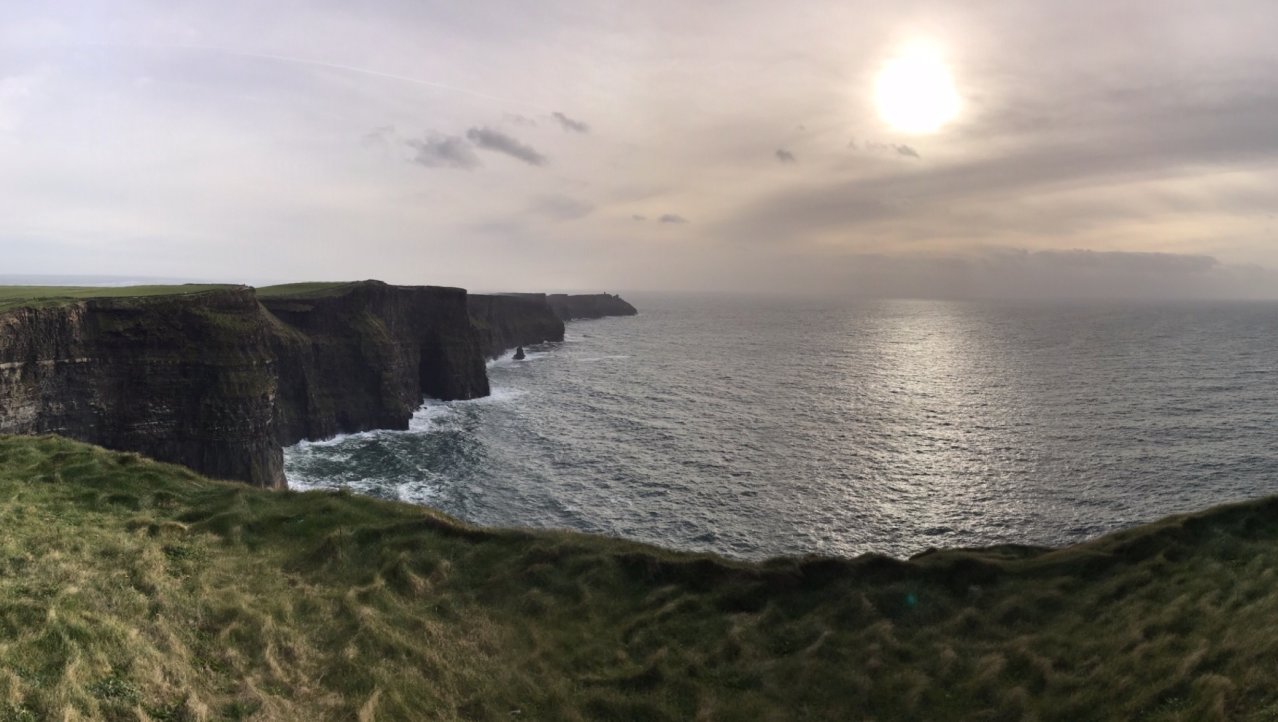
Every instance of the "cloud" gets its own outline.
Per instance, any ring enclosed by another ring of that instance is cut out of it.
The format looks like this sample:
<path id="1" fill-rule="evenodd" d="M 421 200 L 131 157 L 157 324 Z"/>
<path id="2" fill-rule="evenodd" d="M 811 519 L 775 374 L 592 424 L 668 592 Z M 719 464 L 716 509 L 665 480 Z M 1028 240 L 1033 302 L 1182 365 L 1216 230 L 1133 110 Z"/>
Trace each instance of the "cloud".
<path id="1" fill-rule="evenodd" d="M 1120 23 L 1107 3 L 958 3 L 930 19 L 950 28 L 946 49 L 965 101 L 958 121 L 932 137 L 895 134 L 877 121 L 869 73 L 894 49 L 884 31 L 917 26 L 920 3 L 878 4 L 817 0 L 823 11 L 796 13 L 777 3 L 741 2 L 727 21 L 710 4 L 640 3 L 623 18 L 630 42 L 593 76 L 565 85 L 565 68 L 617 31 L 619 15 L 602 4 L 565 12 L 516 13 L 461 6 L 442 21 L 416 3 L 389 3 L 352 26 L 335 4 L 265 5 L 251 18 L 192 2 L 173 9 L 147 0 L 122 0 L 111 47 L 77 47 L 84 20 L 56 3 L 7 3 L 0 26 L 0 206 L 23 220 L 7 233 L 46 233 L 0 243 L 7 270 L 111 272 L 180 275 L 238 273 L 226 241 L 265 246 L 257 271 L 269 277 L 342 275 L 410 277 L 429 267 L 429 281 L 504 287 L 536 269 L 549 285 L 617 282 L 657 288 L 697 288 L 706 274 L 720 273 L 719 288 L 755 288 L 789 258 L 796 259 L 775 287 L 801 291 L 860 287 L 837 278 L 821 283 L 831 258 L 857 252 L 958 254 L 992 243 L 1013 247 L 1211 253 L 1223 264 L 1278 264 L 1278 213 L 1277 45 L 1264 35 L 1278 20 L 1273 0 L 1225 0 L 1232 12 L 1196 3 L 1123 3 Z M 467 129 L 487 125 L 551 157 L 542 168 L 514 166 L 467 138 Z M 361 234 L 376 246 L 360 253 L 306 254 L 305 243 Z M 232 56 L 195 47 L 243 47 L 249 23 L 279 30 L 261 38 L 272 54 Z M 1090 256 L 1063 251 L 1026 264 L 1098 276 Z M 529 205 L 556 192 L 598 204 L 584 219 L 557 223 L 552 216 L 577 214 L 570 203 Z M 466 224 L 508 219 L 522 224 L 492 234 L 492 244 L 470 243 Z M 931 266 L 920 262 L 916 285 L 875 287 L 889 295 L 928 294 Z M 586 243 L 619 228 L 659 245 Z M 669 206 L 684 207 L 698 229 L 662 228 Z M 48 40 L 23 18 L 54 17 L 66 30 Z M 171 173 L 123 173 L 180 157 L 185 164 Z M 343 134 L 317 159 L 314 144 L 280 138 L 320 139 Z M 565 126 L 551 111 L 590 125 L 589 139 Z M 1023 270 L 1013 290 L 1033 292 L 1038 273 Z M 674 72 L 653 48 L 697 72 Z M 1104 267 L 1165 261 L 1106 258 Z M 398 131 L 367 138 L 368 130 L 391 122 Z M 363 69 L 291 58 L 368 63 Z M 32 86 L 13 73 L 42 74 L 48 78 Z M 1039 57 L 1051 62 L 1008 64 L 1007 57 Z M 696 244 L 667 243 L 695 231 Z M 776 155 L 778 149 L 796 156 L 793 167 Z"/>
<path id="2" fill-rule="evenodd" d="M 539 196 L 533 200 L 531 209 L 534 213 L 560 221 L 566 221 L 582 218 L 590 214 L 595 210 L 595 205 L 591 202 L 563 195 L 554 194 Z"/>
<path id="3" fill-rule="evenodd" d="M 528 127 L 534 127 L 538 125 L 536 121 L 521 114 L 515 113 L 504 113 L 504 119 L 511 124 Z"/>
<path id="4" fill-rule="evenodd" d="M 878 253 L 837 254 L 819 258 L 804 258 L 795 266 L 779 260 L 766 271 L 776 283 L 797 287 L 806 282 L 809 288 L 839 289 L 844 293 L 865 297 L 1103 299 L 1230 298 L 1271 298 L 1278 273 L 1264 269 L 1225 265 L 1212 256 L 1158 252 L 1115 252 L 1083 249 L 1031 250 L 1020 247 L 996 246 L 954 252 L 886 254 Z"/>
<path id="5" fill-rule="evenodd" d="M 388 147 L 390 142 L 396 136 L 396 129 L 394 125 L 387 125 L 376 128 L 364 135 L 361 139 L 361 143 L 364 147 L 384 149 Z"/>
<path id="6" fill-rule="evenodd" d="M 1042 250 L 1029 255 L 1037 263 L 1063 268 L 1086 269 L 1101 269 L 1112 272 L 1166 274 L 1191 274 L 1208 272 L 1220 265 L 1216 258 L 1204 255 L 1180 254 L 1160 252 L 1101 252 L 1083 249 L 1066 250 Z"/>
<path id="7" fill-rule="evenodd" d="M 865 150 L 875 152 L 894 152 L 898 155 L 917 159 L 921 159 L 921 155 L 911 146 L 903 144 L 897 144 L 878 141 L 865 141 L 863 146 Z M 848 142 L 848 148 L 854 149 L 858 149 L 857 141 L 854 139 Z"/>
<path id="8" fill-rule="evenodd" d="M 1243 159 L 1253 168 L 1278 161 L 1278 137 L 1272 133 L 1272 119 L 1278 111 L 1278 93 L 1197 109 L 1176 98 L 1161 99 L 1168 111 L 1147 117 L 1125 107 L 1113 111 L 1132 114 L 1069 135 L 1047 135 L 1040 142 L 1011 144 L 999 154 L 976 154 L 911 172 L 885 166 L 868 167 L 842 178 L 814 179 L 804 186 L 773 186 L 738 206 L 722 227 L 723 236 L 769 243 L 792 242 L 799 238 L 872 239 L 880 245 L 905 241 L 967 242 L 1053 236 L 1057 242 L 1070 234 L 1083 244 L 1100 244 L 1104 225 L 1117 230 L 1139 223 L 1149 225 L 1167 218 L 1166 233 L 1188 233 L 1195 216 L 1226 213 L 1237 218 L 1266 207 L 1251 198 L 1252 189 L 1224 191 L 1194 181 L 1206 167 L 1229 167 Z M 862 149 L 888 153 L 905 161 L 894 145 L 861 140 Z M 1064 213 L 1080 201 L 1092 204 L 1087 213 Z M 1165 191 L 1182 187 L 1173 197 Z"/>
<path id="9" fill-rule="evenodd" d="M 572 119 L 561 112 L 556 111 L 551 115 L 567 131 L 579 133 L 588 133 L 590 129 L 589 125 L 584 122 Z"/>
<path id="10" fill-rule="evenodd" d="M 776 157 L 782 164 L 792 164 L 797 162 L 796 157 L 789 151 L 785 149 L 779 149 L 774 152 Z"/>
<path id="11" fill-rule="evenodd" d="M 683 224 L 688 223 L 688 220 L 677 214 L 665 214 L 659 217 L 659 223 L 676 224 Z"/>
<path id="12" fill-rule="evenodd" d="M 479 159 L 470 145 L 461 137 L 433 133 L 423 140 L 407 140 L 406 145 L 417 150 L 411 161 L 427 167 L 442 167 L 471 169 L 480 165 Z"/>
<path id="13" fill-rule="evenodd" d="M 534 166 L 541 166 L 546 164 L 547 158 L 530 146 L 524 144 L 510 136 L 490 128 L 473 127 L 467 131 L 466 137 L 479 148 L 504 154 Z"/>

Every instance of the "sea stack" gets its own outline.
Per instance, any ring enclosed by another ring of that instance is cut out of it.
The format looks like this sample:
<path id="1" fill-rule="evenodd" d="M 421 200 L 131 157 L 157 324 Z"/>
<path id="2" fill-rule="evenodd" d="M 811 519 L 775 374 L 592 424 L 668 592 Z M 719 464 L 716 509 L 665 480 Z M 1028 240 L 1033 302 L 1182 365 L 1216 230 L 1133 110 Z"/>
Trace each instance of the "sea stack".
<path id="1" fill-rule="evenodd" d="M 526 356 L 523 346 L 518 346 L 516 351 L 513 357 L 514 360 L 525 360 Z"/>

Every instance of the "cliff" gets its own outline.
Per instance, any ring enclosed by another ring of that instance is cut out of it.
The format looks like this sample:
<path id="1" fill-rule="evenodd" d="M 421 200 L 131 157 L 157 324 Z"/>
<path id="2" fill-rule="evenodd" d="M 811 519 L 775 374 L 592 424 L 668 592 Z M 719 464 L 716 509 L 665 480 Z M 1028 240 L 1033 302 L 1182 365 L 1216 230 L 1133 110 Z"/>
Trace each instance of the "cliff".
<path id="1" fill-rule="evenodd" d="M 274 436 L 274 412 L 277 389 L 275 358 L 270 349 L 271 326 L 250 288 L 243 287 L 174 296 L 92 299 L 42 307 L 22 307 L 0 313 L 0 433 L 54 433 L 116 449 L 137 451 L 153 457 L 182 464 L 212 476 L 240 480 L 262 486 L 283 487 L 282 451 Z"/>
<path id="2" fill-rule="evenodd" d="M 200 287 L 148 290 L 148 296 L 127 296 L 128 289 L 102 289 L 116 297 L 81 298 L 49 294 L 28 303 L 11 301 L 0 307 L 0 434 L 51 433 L 188 466 L 209 476 L 283 488 L 282 445 L 377 428 L 404 429 L 425 396 L 447 400 L 477 398 L 490 392 L 484 362 L 510 347 L 563 339 L 563 325 L 546 296 L 470 296 L 461 288 L 395 286 L 367 281 L 336 284 L 298 284 L 257 289 L 246 287 Z"/>
<path id="3" fill-rule="evenodd" d="M 551 341 L 562 341 L 564 337 L 564 322 L 552 309 L 545 294 L 518 294 L 484 295 L 472 294 L 468 300 L 469 315 L 487 357 L 496 358 L 508 349 Z"/>
<path id="4" fill-rule="evenodd" d="M 547 297 L 547 301 L 556 315 L 563 320 L 586 319 L 593 319 L 611 316 L 625 316 L 636 315 L 637 311 L 633 306 L 616 295 L 604 293 L 579 295 L 559 294 L 552 294 Z"/>
<path id="5" fill-rule="evenodd" d="M 406 429 L 412 415 L 426 396 L 447 400 L 475 398 L 489 394 L 481 340 L 470 322 L 466 291 L 457 288 L 391 286 L 374 280 L 313 291 L 292 292 L 291 286 L 262 289 L 260 302 L 277 322 L 271 346 L 279 362 L 280 390 L 276 413 L 276 436 L 282 445 L 370 429 Z"/>

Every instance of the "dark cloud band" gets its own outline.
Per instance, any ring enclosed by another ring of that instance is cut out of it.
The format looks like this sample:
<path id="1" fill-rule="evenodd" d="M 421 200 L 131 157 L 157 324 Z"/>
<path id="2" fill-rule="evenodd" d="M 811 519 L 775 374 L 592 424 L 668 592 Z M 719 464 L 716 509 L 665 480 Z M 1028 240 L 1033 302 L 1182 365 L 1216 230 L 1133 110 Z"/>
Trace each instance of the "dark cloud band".
<path id="1" fill-rule="evenodd" d="M 504 154 L 531 165 L 542 166 L 547 163 L 547 158 L 533 148 L 500 131 L 485 127 L 475 127 L 468 130 L 466 136 L 474 145 L 482 149 Z"/>
<path id="2" fill-rule="evenodd" d="M 578 133 L 588 133 L 591 127 L 585 122 L 573 119 L 560 112 L 555 112 L 551 115 L 567 131 Z"/>

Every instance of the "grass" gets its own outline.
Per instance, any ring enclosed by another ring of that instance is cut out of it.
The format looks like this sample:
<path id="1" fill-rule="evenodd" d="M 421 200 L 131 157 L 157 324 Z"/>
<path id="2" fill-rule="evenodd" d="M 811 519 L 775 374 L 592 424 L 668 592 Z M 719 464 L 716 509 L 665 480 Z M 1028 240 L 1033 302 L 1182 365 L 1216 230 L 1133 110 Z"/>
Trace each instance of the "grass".
<path id="1" fill-rule="evenodd" d="M 0 311 L 21 307 L 36 307 L 60 305 L 78 300 L 104 298 L 130 298 L 192 294 L 237 287 L 229 284 L 184 284 L 180 285 L 149 285 L 112 287 L 90 286 L 0 286 Z M 256 289 L 257 296 L 265 298 L 310 298 L 339 295 L 361 282 L 309 282 L 269 286 Z"/>
<path id="2" fill-rule="evenodd" d="M 257 295 L 262 298 L 313 298 L 339 295 L 363 282 L 302 282 L 262 287 L 256 289 Z"/>
<path id="3" fill-rule="evenodd" d="M 421 508 L 342 494 L 269 492 L 203 479 L 186 470 L 53 437 L 0 437 L 0 720 L 513 720 L 1275 719 L 1278 711 L 1278 500 L 1269 499 L 1173 518 L 1058 551 L 1011 547 L 929 553 L 906 562 L 868 555 L 854 560 L 781 559 L 754 566 L 584 535 L 476 529 Z"/>
<path id="4" fill-rule="evenodd" d="M 125 286 L 119 287 L 77 286 L 0 286 L 0 311 L 26 306 L 46 306 L 59 305 L 77 300 L 100 298 L 123 298 L 191 294 L 237 287 L 232 285 L 218 284 L 186 284 L 176 285 Z"/>

